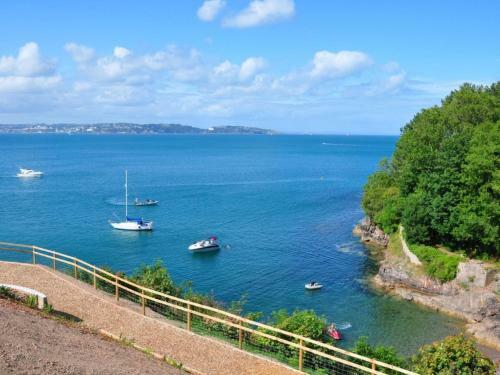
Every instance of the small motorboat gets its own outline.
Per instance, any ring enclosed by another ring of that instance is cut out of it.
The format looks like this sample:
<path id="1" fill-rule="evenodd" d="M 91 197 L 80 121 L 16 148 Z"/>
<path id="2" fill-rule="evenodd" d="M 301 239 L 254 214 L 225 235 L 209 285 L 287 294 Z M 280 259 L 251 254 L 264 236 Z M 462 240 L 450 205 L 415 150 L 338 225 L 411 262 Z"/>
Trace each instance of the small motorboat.
<path id="1" fill-rule="evenodd" d="M 192 244 L 188 247 L 189 250 L 195 252 L 202 252 L 215 251 L 220 249 L 220 245 L 219 245 L 216 237 L 213 236 L 208 239 L 199 241 Z"/>
<path id="2" fill-rule="evenodd" d="M 142 201 L 137 198 L 136 198 L 134 202 L 134 205 L 137 206 L 154 206 L 158 205 L 159 201 L 151 199 L 147 199 Z"/>
<path id="3" fill-rule="evenodd" d="M 327 331 L 326 331 L 328 336 L 335 340 L 341 340 L 342 338 L 341 334 L 340 333 L 336 328 L 335 324 L 333 323 L 328 327 Z"/>
<path id="4" fill-rule="evenodd" d="M 315 281 L 314 281 L 309 282 L 311 283 L 305 284 L 305 289 L 310 290 L 318 290 L 322 288 L 324 286 Z"/>
<path id="5" fill-rule="evenodd" d="M 43 176 L 43 172 L 30 169 L 20 168 L 20 172 L 15 175 L 18 177 L 23 177 L 21 178 L 30 177 L 41 177 Z"/>

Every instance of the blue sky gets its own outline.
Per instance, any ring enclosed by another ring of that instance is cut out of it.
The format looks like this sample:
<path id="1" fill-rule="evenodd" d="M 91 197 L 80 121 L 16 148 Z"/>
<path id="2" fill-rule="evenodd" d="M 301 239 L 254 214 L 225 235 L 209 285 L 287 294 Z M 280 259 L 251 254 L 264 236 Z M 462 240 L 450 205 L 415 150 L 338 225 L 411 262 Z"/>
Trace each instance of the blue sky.
<path id="1" fill-rule="evenodd" d="M 267 127 L 287 132 L 308 133 L 394 134 L 422 108 L 439 103 L 446 94 L 464 82 L 490 84 L 500 78 L 500 1 L 332 1 L 290 0 L 108 1 L 7 1 L 0 3 L 0 123 L 65 122 L 177 122 L 204 127 L 229 124 Z"/>

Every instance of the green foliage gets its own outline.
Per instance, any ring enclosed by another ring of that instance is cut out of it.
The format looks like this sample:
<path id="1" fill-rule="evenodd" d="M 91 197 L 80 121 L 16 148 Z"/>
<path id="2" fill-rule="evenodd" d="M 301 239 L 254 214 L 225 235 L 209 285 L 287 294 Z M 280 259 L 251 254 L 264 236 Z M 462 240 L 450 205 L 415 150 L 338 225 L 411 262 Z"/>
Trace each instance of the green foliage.
<path id="1" fill-rule="evenodd" d="M 313 310 L 295 310 L 290 316 L 285 309 L 281 309 L 272 313 L 271 324 L 280 329 L 294 333 L 302 336 L 321 341 L 322 340 L 324 331 L 326 327 L 326 318 L 322 316 L 318 316 Z"/>
<path id="2" fill-rule="evenodd" d="M 9 299 L 14 299 L 16 296 L 14 292 L 9 288 L 4 286 L 0 286 L 0 297 L 6 298 Z"/>
<path id="3" fill-rule="evenodd" d="M 175 285 L 162 261 L 159 260 L 151 266 L 143 265 L 131 276 L 130 280 L 138 284 L 157 291 L 175 296 L 181 296 L 181 289 Z"/>
<path id="4" fill-rule="evenodd" d="M 424 265 L 427 274 L 437 279 L 442 282 L 453 280 L 456 276 L 458 265 L 461 261 L 461 257 L 456 255 L 450 255 L 430 246 L 409 244 L 410 249 L 419 259 Z"/>
<path id="5" fill-rule="evenodd" d="M 500 254 L 500 207 L 498 203 L 500 196 L 500 81 L 488 87 L 466 84 L 443 100 L 442 105 L 421 111 L 403 129 L 391 162 L 385 162 L 381 169 L 370 176 L 364 190 L 362 205 L 367 215 L 387 232 L 393 232 L 400 222 L 404 225 L 410 242 L 430 245 L 446 244 L 453 249 L 465 249 L 470 255 L 477 256 L 488 254 L 498 258 Z"/>
<path id="6" fill-rule="evenodd" d="M 387 161 L 383 160 L 381 163 L 381 169 L 369 177 L 367 183 L 364 188 L 364 193 L 362 201 L 362 206 L 369 217 L 377 224 L 381 226 L 383 230 L 389 233 L 396 231 L 398 225 L 400 221 L 400 198 L 399 189 L 394 185 L 394 181 L 389 170 Z"/>
<path id="7" fill-rule="evenodd" d="M 422 375 L 433 374 L 450 375 L 459 374 L 464 375 L 495 374 L 495 367 L 490 360 L 482 356 L 480 352 L 478 351 L 474 342 L 463 335 L 449 337 L 440 342 L 425 346 L 420 349 L 418 354 L 412 358 L 413 370 Z"/>
<path id="8" fill-rule="evenodd" d="M 406 361 L 404 357 L 399 356 L 394 348 L 381 345 L 373 346 L 370 345 L 366 336 L 362 336 L 357 340 L 353 349 L 352 350 L 353 352 L 366 357 L 376 359 L 380 361 L 400 367 L 405 368 L 406 366 Z M 366 362 L 359 362 L 362 364 L 366 366 Z"/>
<path id="9" fill-rule="evenodd" d="M 51 304 L 45 304 L 43 308 L 43 311 L 46 313 L 50 314 L 54 312 L 54 308 L 53 307 Z"/>
<path id="10" fill-rule="evenodd" d="M 25 304 L 29 307 L 32 308 L 36 308 L 38 303 L 38 300 L 36 296 L 32 295 L 28 295 L 25 300 Z"/>

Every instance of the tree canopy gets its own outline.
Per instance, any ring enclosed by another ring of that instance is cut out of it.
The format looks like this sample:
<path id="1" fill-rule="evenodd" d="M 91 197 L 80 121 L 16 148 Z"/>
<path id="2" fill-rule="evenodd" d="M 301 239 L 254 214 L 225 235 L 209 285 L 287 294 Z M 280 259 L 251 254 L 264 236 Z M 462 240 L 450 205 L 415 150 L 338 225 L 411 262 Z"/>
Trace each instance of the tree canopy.
<path id="1" fill-rule="evenodd" d="M 370 176 L 365 186 L 362 204 L 367 215 L 387 232 L 393 232 L 400 223 L 404 225 L 408 241 L 429 245 L 444 244 L 453 249 L 462 249 L 473 255 L 487 254 L 497 257 L 500 242 L 499 235 L 500 208 L 499 204 L 500 186 L 500 81 L 489 86 L 464 85 L 444 99 L 441 105 L 423 110 L 403 127 L 392 160 L 384 162 L 380 170 Z"/>

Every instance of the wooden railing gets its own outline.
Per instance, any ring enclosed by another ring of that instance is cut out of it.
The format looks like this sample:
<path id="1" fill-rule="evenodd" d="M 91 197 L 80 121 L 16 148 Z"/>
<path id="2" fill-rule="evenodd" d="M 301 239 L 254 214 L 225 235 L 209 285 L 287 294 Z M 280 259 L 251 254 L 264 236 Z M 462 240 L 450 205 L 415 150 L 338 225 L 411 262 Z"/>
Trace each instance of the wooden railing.
<path id="1" fill-rule="evenodd" d="M 334 373 L 358 373 L 381 374 L 392 373 L 412 375 L 417 375 L 410 371 L 336 347 L 332 345 L 279 329 L 275 327 L 239 316 L 223 310 L 170 295 L 139 285 L 119 275 L 110 272 L 72 256 L 51 250 L 32 245 L 17 244 L 0 242 L 0 251 L 14 252 L 29 255 L 31 263 L 35 264 L 42 263 L 56 271 L 59 263 L 66 266 L 66 273 L 75 278 L 84 279 L 96 289 L 102 289 L 102 285 L 110 284 L 106 291 L 114 294 L 117 302 L 120 298 L 120 293 L 127 293 L 135 298 L 128 298 L 140 304 L 142 314 L 146 316 L 146 307 L 162 306 L 185 316 L 185 329 L 193 331 L 193 320 L 199 317 L 202 321 L 217 323 L 236 332 L 238 349 L 254 352 L 250 345 L 244 345 L 245 335 L 269 340 L 270 345 L 280 344 L 288 349 L 289 354 L 297 356 L 295 363 L 299 371 L 312 372 L 319 369 L 330 370 Z M 311 369 L 306 362 L 306 357 L 315 364 L 315 369 Z"/>

